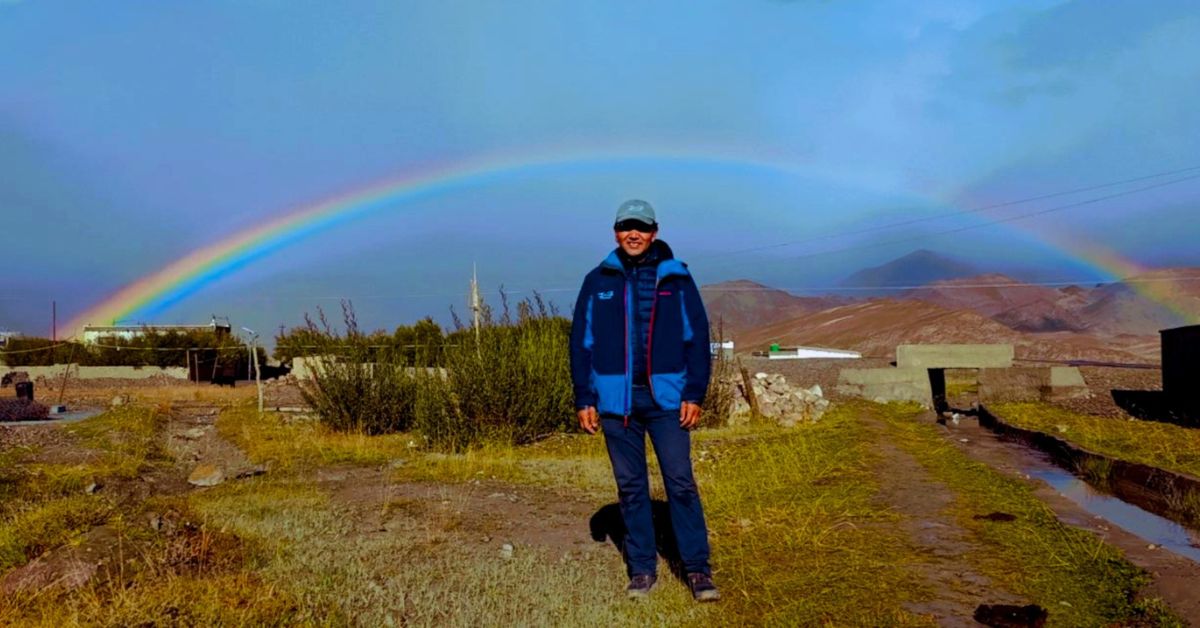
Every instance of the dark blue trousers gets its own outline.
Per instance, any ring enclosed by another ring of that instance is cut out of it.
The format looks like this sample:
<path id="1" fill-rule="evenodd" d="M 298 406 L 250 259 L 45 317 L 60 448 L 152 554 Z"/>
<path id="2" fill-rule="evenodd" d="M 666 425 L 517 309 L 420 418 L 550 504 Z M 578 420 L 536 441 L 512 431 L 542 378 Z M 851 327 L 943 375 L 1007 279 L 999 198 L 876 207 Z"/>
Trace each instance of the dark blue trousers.
<path id="1" fill-rule="evenodd" d="M 658 408 L 646 386 L 634 386 L 632 411 L 627 427 L 623 416 L 602 415 L 601 423 L 618 490 L 620 509 L 627 530 L 624 552 L 629 575 L 656 574 L 657 556 L 646 457 L 645 438 L 648 433 L 661 469 L 669 506 L 671 523 L 684 568 L 688 572 L 710 573 L 708 536 L 702 508 L 692 470 L 690 455 L 690 432 L 679 426 L 679 411 L 664 411 Z"/>

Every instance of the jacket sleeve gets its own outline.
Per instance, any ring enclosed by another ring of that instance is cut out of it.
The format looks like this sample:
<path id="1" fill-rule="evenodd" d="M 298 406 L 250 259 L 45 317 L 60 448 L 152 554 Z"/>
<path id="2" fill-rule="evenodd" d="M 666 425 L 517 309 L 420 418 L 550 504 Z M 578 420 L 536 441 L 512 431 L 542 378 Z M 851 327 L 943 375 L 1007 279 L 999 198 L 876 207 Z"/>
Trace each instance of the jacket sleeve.
<path id="1" fill-rule="evenodd" d="M 570 336 L 570 367 L 576 408 L 581 409 L 598 404 L 591 383 L 592 359 L 592 345 L 593 339 L 591 313 L 591 290 L 589 290 L 590 276 L 584 281 L 575 303 Z"/>
<path id="2" fill-rule="evenodd" d="M 683 292 L 683 300 L 686 319 L 685 323 L 690 330 L 690 339 L 685 342 L 684 346 L 687 374 L 682 393 L 682 400 L 695 403 L 702 404 L 707 393 L 711 369 L 711 355 L 709 322 L 699 290 L 692 278 L 688 275 Z"/>

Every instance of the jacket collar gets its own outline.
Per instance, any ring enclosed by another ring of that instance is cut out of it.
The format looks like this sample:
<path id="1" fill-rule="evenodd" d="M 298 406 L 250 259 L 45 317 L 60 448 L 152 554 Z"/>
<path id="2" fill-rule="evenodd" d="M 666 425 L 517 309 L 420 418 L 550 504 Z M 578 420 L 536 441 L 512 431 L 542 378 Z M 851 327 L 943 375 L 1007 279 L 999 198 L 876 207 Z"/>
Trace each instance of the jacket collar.
<path id="1" fill-rule="evenodd" d="M 657 281 L 661 281 L 670 276 L 689 276 L 686 264 L 674 258 L 673 252 L 667 243 L 661 240 L 657 240 L 651 245 L 654 249 L 654 253 L 659 261 L 657 269 Z M 620 257 L 618 253 L 619 249 L 614 249 L 601 263 L 599 268 L 603 271 L 624 274 L 625 270 Z"/>

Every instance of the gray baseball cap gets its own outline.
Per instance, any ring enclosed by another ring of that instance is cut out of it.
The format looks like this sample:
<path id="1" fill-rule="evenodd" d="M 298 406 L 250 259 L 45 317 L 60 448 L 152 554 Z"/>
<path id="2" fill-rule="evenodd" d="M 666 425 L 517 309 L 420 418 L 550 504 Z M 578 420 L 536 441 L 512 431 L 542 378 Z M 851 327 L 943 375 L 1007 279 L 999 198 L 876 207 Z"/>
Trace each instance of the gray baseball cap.
<path id="1" fill-rule="evenodd" d="M 633 199 L 624 202 L 618 208 L 614 224 L 627 220 L 636 220 L 652 226 L 657 226 L 656 216 L 654 208 L 647 202 L 642 200 Z"/>

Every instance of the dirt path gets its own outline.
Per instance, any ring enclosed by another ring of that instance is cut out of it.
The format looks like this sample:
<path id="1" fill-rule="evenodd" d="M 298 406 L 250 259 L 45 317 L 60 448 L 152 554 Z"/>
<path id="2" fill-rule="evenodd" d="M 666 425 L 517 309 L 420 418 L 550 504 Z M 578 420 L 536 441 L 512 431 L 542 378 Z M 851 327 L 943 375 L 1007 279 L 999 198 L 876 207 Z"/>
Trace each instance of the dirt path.
<path id="1" fill-rule="evenodd" d="M 945 433 L 947 438 L 968 455 L 1007 475 L 1018 477 L 1034 486 L 1034 494 L 1050 507 L 1063 523 L 1092 532 L 1108 543 L 1120 549 L 1129 561 L 1152 574 L 1155 581 L 1146 593 L 1162 598 L 1177 614 L 1191 625 L 1200 626 L 1200 596 L 1196 590 L 1196 583 L 1200 581 L 1200 564 L 1162 549 L 1151 549 L 1145 540 L 1091 514 L 1043 482 L 1029 478 L 1025 470 L 1047 463 L 1033 452 L 1021 446 L 1004 442 L 989 430 L 980 427 L 975 419 L 966 419 L 956 425 L 948 425 Z M 931 414 L 927 420 L 934 421 Z"/>
<path id="2" fill-rule="evenodd" d="M 907 608 L 914 613 L 933 615 L 942 626 L 966 626 L 979 625 L 971 618 L 979 604 L 1003 604 L 1026 605 L 1029 601 L 996 587 L 990 579 L 972 566 L 967 555 L 978 548 L 968 531 L 959 526 L 946 512 L 955 499 L 954 493 L 943 484 L 937 481 L 909 454 L 889 441 L 886 424 L 877 419 L 864 416 L 864 423 L 868 428 L 882 457 L 877 473 L 881 486 L 879 497 L 882 506 L 903 515 L 901 524 L 925 560 L 912 566 L 934 591 L 934 599 Z"/>
<path id="3" fill-rule="evenodd" d="M 604 547 L 593 533 L 604 534 L 607 530 L 592 530 L 590 523 L 599 508 L 594 503 L 540 487 L 520 486 L 491 481 L 475 481 L 458 484 L 393 481 L 391 470 L 355 467 L 320 469 L 316 474 L 316 483 L 331 495 L 336 503 L 352 513 L 356 531 L 366 535 L 396 533 L 423 536 L 430 544 L 451 540 L 484 550 L 503 551 L 503 546 L 543 548 L 564 556 L 588 554 Z"/>
<path id="4" fill-rule="evenodd" d="M 202 466 L 218 470 L 223 480 L 260 474 L 266 470 L 253 464 L 238 447 L 221 437 L 217 432 L 215 422 L 221 410 L 212 404 L 183 404 L 175 403 L 172 408 L 166 430 L 166 448 L 176 460 L 178 467 L 186 478 Z"/>

